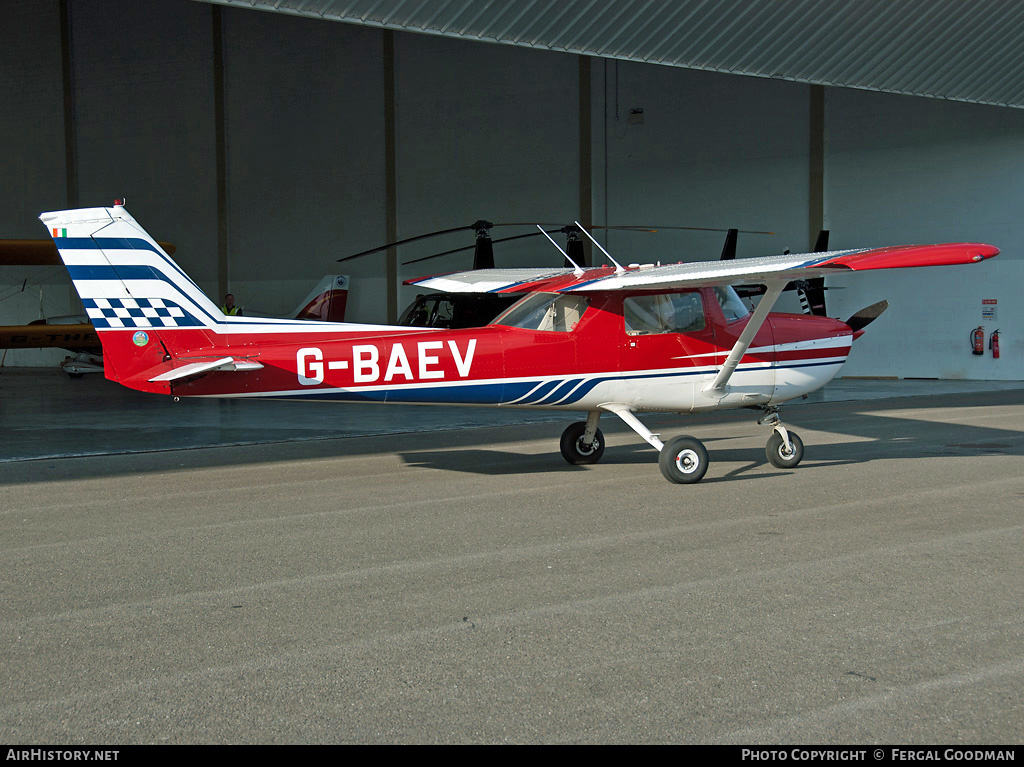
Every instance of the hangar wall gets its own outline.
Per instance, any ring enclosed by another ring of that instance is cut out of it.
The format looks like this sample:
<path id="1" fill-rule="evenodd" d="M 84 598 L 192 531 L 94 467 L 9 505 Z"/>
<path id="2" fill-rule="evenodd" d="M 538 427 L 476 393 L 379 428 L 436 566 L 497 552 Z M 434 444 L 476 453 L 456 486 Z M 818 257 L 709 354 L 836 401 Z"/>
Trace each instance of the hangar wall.
<path id="1" fill-rule="evenodd" d="M 826 100 L 826 225 L 832 229 L 832 247 L 959 241 L 989 242 L 1003 249 L 999 257 L 976 266 L 871 273 L 855 278 L 831 278 L 827 284 L 845 287 L 828 293 L 830 309 L 843 318 L 883 297 L 891 306 L 858 343 L 842 374 L 854 375 L 1001 380 L 1024 380 L 1024 223 L 1020 214 L 1024 195 L 1024 111 L 944 101 L 829 88 Z M 983 324 L 986 334 L 1001 329 L 1001 359 L 970 354 L 969 332 Z M 982 318 L 983 299 L 997 300 L 995 321 Z"/>
<path id="2" fill-rule="evenodd" d="M 0 25 L 0 104 L 4 105 L 0 115 L 0 184 L 0 238 L 38 238 L 46 234 L 37 218 L 40 211 L 66 204 L 66 192 L 61 45 L 58 2 L 31 4 L 7 4 L 2 8 L 3 21 Z M 0 325 L 19 325 L 40 317 L 40 312 L 55 315 L 68 313 L 73 292 L 63 267 L 0 266 Z M 66 356 L 51 350 L 0 350 L 3 365 L 49 365 Z"/>
<path id="3" fill-rule="evenodd" d="M 597 83 L 605 108 L 605 144 L 595 155 L 595 162 L 604 162 L 607 184 L 595 213 L 604 212 L 610 224 L 650 224 L 764 231 L 775 234 L 742 234 L 738 240 L 738 256 L 768 255 L 790 248 L 797 252 L 807 249 L 809 88 L 805 85 L 613 61 L 600 68 L 603 82 Z M 678 231 L 665 228 L 652 235 L 612 231 L 607 238 L 615 250 L 638 262 L 717 259 L 724 241 L 724 232 Z M 629 112 L 642 109 L 642 122 Z"/>
<path id="4" fill-rule="evenodd" d="M 579 211 L 578 60 L 573 56 L 490 45 L 466 43 L 423 35 L 396 35 L 396 148 L 398 237 L 403 238 L 437 230 L 468 225 L 480 219 L 495 222 L 569 222 Z M 561 256 L 539 237 L 494 246 L 497 266 L 561 264 Z M 399 262 L 474 244 L 472 231 L 401 247 Z M 414 265 L 399 267 L 402 279 L 472 267 L 472 252 L 468 251 Z M 534 231 L 532 227 L 493 228 L 493 239 Z M 398 303 L 403 307 L 414 298 L 417 289 L 405 288 Z"/>
<path id="5" fill-rule="evenodd" d="M 74 153 L 77 161 L 77 184 L 67 182 L 65 155 L 60 2 L 53 1 L 4 7 L 4 15 L 16 10 L 16 23 L 0 25 L 5 74 L 11 57 L 24 57 L 18 80 L 5 78 L 1 98 L 10 106 L 0 124 L 3 156 L 28 179 L 24 188 L 5 184 L 0 194 L 0 236 L 7 238 L 38 238 L 47 234 L 37 218 L 40 212 L 70 205 L 108 205 L 117 197 L 127 197 L 129 209 L 156 238 L 173 242 L 179 248 L 176 257 L 200 285 L 217 293 L 217 226 L 210 9 L 194 3 L 108 1 L 104 3 L 69 2 Z M 39 289 L 45 316 L 80 313 L 81 307 L 62 267 L 6 267 L 0 267 L 0 299 L 27 279 L 36 289 L 0 302 L 0 324 L 22 324 L 40 316 Z M 67 355 L 63 350 L 9 350 L 4 364 L 54 364 Z M 25 35 L 32 40 L 30 48 L 22 43 Z M 8 51 L 8 43 L 22 50 Z"/>
<path id="6" fill-rule="evenodd" d="M 0 37 L 0 98 L 11 107 L 0 121 L 0 169 L 11 182 L 0 189 L 0 237 L 40 237 L 38 212 L 64 206 L 74 194 L 82 205 L 104 204 L 126 194 L 131 212 L 151 233 L 178 245 L 177 259 L 212 297 L 218 297 L 218 212 L 213 13 L 222 18 L 228 280 L 240 303 L 270 313 L 288 312 L 324 272 L 351 273 L 350 317 L 367 321 L 385 320 L 383 256 L 336 265 L 335 258 L 384 243 L 384 54 L 380 30 L 185 2 L 110 0 L 69 2 L 78 185 L 69 193 L 65 177 L 59 1 L 8 7 Z M 805 249 L 814 234 L 809 223 L 809 86 L 615 61 L 591 61 L 591 144 L 580 149 L 580 61 L 574 56 L 416 35 L 395 34 L 396 200 L 399 237 L 487 220 L 568 222 L 579 213 L 580 159 L 590 157 L 593 220 L 619 224 L 689 225 L 776 231 L 776 235 L 740 235 L 739 256 Z M 1015 173 L 1024 158 L 1024 113 L 1013 110 L 829 89 L 826 103 L 825 218 L 835 247 L 962 239 L 992 241 L 1005 253 L 967 276 L 959 269 L 864 276 L 828 294 L 830 314 L 845 316 L 883 296 L 893 307 L 858 344 L 845 375 L 1024 379 L 1024 335 L 1019 294 L 1024 229 L 1013 214 L 1023 193 Z M 24 279 L 43 284 L 45 314 L 76 311 L 76 302 L 60 269 L 0 267 L 0 324 L 20 324 L 39 315 L 39 293 L 17 291 Z M 718 257 L 723 234 L 664 230 L 656 234 L 609 232 L 604 240 L 621 260 L 645 262 Z M 997 298 L 1004 353 L 1000 361 L 970 356 L 965 339 L 980 320 L 981 298 Z M 497 248 L 499 266 L 559 262 L 551 246 L 536 239 Z M 467 267 L 468 253 L 401 268 L 401 278 Z M 403 248 L 400 262 L 473 242 L 464 234 Z M 51 364 L 63 352 L 11 352 L 4 364 Z"/>

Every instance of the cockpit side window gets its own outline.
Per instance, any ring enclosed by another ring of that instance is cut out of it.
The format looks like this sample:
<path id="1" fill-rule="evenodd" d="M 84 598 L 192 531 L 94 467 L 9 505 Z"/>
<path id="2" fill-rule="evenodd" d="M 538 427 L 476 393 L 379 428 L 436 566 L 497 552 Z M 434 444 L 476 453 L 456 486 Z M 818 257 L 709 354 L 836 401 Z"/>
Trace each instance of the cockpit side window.
<path id="1" fill-rule="evenodd" d="M 590 298 L 569 294 L 536 293 L 528 296 L 514 305 L 494 320 L 493 324 L 543 331 L 564 332 L 571 332 L 582 318 L 590 303 Z"/>
<path id="2" fill-rule="evenodd" d="M 693 332 L 703 330 L 706 326 L 703 303 L 699 292 L 683 292 L 678 293 L 647 295 L 629 297 L 624 300 L 624 310 L 625 329 L 628 335 L 637 335 Z"/>

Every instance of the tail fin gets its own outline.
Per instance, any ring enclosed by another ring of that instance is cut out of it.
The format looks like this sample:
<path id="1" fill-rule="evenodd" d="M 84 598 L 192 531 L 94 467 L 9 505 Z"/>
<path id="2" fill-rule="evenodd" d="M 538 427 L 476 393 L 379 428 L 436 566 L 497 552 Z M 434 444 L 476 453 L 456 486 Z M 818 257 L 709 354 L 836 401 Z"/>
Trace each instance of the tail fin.
<path id="1" fill-rule="evenodd" d="M 112 208 L 94 208 L 43 213 L 40 218 L 48 227 L 87 313 L 97 330 L 134 328 L 191 327 L 213 327 L 224 319 L 221 311 L 120 205 Z"/>
<path id="2" fill-rule="evenodd" d="M 93 208 L 43 213 L 40 218 L 47 226 L 103 347 L 106 377 L 126 383 L 172 357 L 162 333 L 175 334 L 179 329 L 189 335 L 188 344 L 192 349 L 213 345 L 213 337 L 207 332 L 225 319 L 217 307 L 120 205 L 110 208 Z"/>
<path id="3" fill-rule="evenodd" d="M 95 208 L 48 212 L 39 216 L 48 228 L 102 345 L 106 377 L 138 390 L 168 393 L 173 382 L 214 371 L 253 371 L 263 367 L 254 360 L 259 341 L 269 338 L 271 343 L 282 334 L 393 332 L 406 332 L 406 328 L 351 323 L 329 324 L 293 319 L 226 316 L 118 203 L 111 208 Z"/>
<path id="4" fill-rule="evenodd" d="M 339 323 L 344 322 L 348 291 L 348 275 L 327 275 L 321 279 L 313 289 L 292 313 L 294 319 L 322 321 Z"/>

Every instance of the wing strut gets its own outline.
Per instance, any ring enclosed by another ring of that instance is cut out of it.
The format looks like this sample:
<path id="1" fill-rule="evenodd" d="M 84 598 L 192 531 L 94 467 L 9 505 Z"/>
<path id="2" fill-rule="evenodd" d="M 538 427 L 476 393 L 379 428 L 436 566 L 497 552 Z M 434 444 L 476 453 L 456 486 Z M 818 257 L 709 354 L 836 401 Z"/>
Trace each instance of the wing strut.
<path id="1" fill-rule="evenodd" d="M 755 310 L 753 315 L 737 340 L 714 381 L 706 386 L 703 391 L 708 394 L 723 393 L 728 382 L 748 348 L 784 289 L 786 285 L 786 281 L 772 281 L 767 284 L 767 291 Z"/>

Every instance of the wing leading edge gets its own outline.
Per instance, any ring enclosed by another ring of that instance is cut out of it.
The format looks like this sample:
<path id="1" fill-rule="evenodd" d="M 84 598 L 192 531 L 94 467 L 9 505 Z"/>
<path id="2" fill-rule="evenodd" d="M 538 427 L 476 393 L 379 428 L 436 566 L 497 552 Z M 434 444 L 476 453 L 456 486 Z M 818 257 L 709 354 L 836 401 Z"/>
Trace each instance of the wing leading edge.
<path id="1" fill-rule="evenodd" d="M 407 284 L 451 292 L 468 292 L 506 293 L 539 291 L 560 292 L 583 292 L 693 287 L 750 283 L 759 284 L 767 281 L 805 279 L 853 271 L 978 263 L 1001 252 L 994 246 L 978 243 L 950 243 L 935 245 L 919 245 L 771 256 L 724 261 L 691 262 L 659 266 L 635 267 L 619 272 L 610 267 L 590 268 L 577 277 L 571 269 L 512 269 L 467 271 L 407 281 Z"/>

